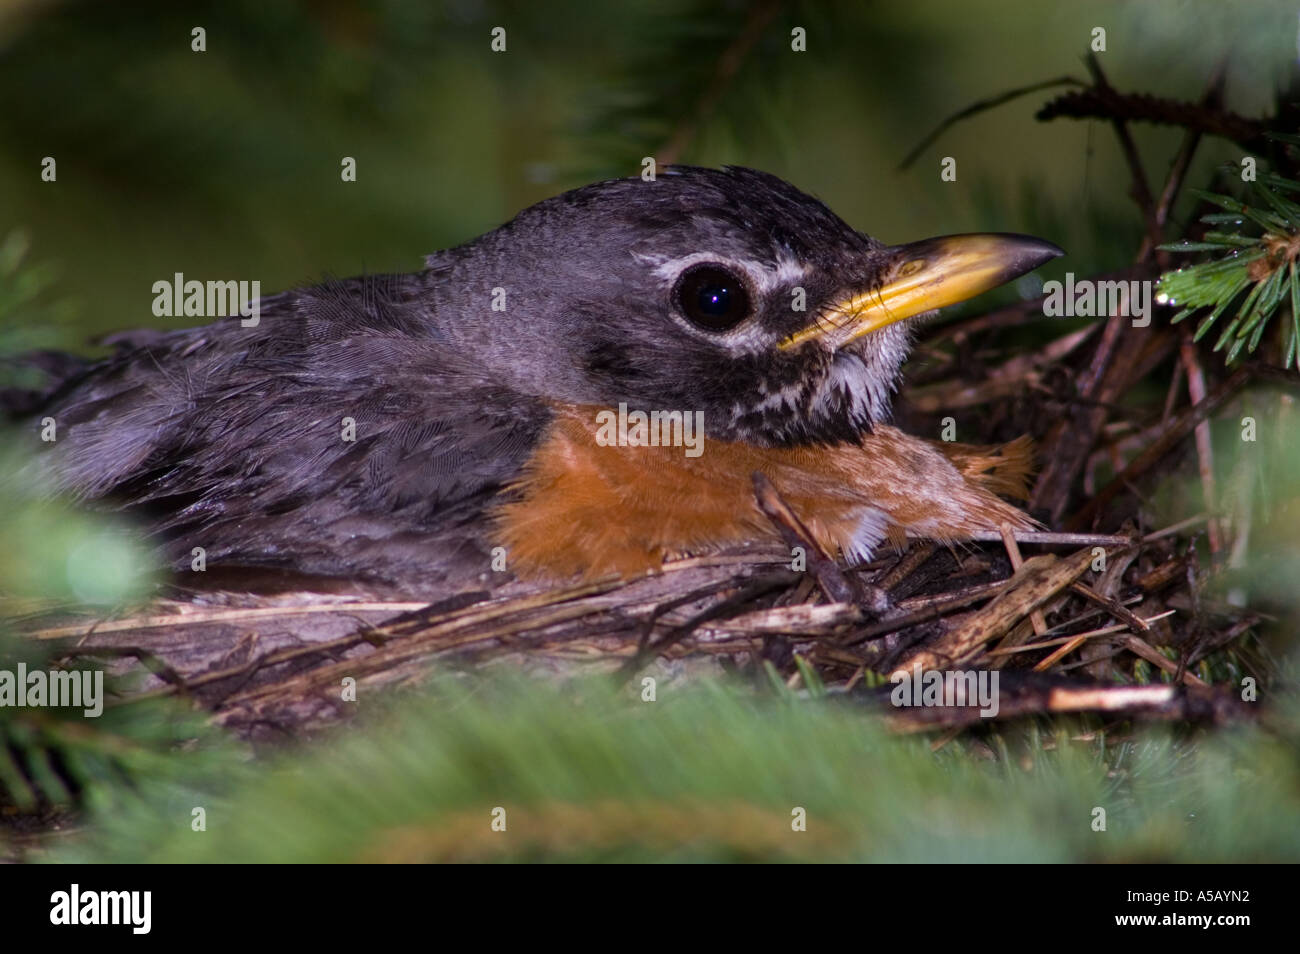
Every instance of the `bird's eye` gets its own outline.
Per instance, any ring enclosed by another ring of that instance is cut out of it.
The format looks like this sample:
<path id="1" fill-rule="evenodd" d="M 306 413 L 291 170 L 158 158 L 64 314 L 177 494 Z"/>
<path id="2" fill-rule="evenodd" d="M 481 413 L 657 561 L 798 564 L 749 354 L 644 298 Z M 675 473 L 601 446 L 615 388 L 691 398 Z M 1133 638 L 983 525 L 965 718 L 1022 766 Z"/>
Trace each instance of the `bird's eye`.
<path id="1" fill-rule="evenodd" d="M 706 264 L 689 268 L 678 280 L 674 294 L 677 304 L 684 316 L 694 324 L 708 331 L 725 332 L 738 325 L 748 317 L 751 311 L 749 295 L 742 280 L 732 271 L 717 265 Z"/>

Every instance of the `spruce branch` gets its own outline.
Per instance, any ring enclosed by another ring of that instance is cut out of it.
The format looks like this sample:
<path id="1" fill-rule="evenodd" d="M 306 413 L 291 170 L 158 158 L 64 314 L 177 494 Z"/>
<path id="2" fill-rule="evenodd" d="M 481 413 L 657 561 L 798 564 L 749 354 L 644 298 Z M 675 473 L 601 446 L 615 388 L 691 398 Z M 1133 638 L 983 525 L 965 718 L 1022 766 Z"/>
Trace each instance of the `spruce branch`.
<path id="1" fill-rule="evenodd" d="M 1249 203 L 1224 195 L 1192 189 L 1200 199 L 1225 211 L 1203 215 L 1199 221 L 1211 228 L 1197 240 L 1185 240 L 1160 247 L 1166 251 L 1185 253 L 1210 253 L 1207 260 L 1163 274 L 1158 284 L 1158 302 L 1182 307 L 1172 320 L 1176 324 L 1198 313 L 1201 317 L 1193 337 L 1198 342 L 1226 315 L 1213 350 L 1226 351 L 1225 362 L 1232 363 L 1244 352 L 1253 354 L 1278 311 L 1285 305 L 1292 314 L 1282 365 L 1287 369 L 1298 358 L 1297 349 L 1300 339 L 1300 275 L 1295 264 L 1300 255 L 1300 205 L 1285 195 L 1300 191 L 1300 183 L 1268 173 L 1252 184 Z M 1276 137 L 1289 142 L 1294 137 Z"/>

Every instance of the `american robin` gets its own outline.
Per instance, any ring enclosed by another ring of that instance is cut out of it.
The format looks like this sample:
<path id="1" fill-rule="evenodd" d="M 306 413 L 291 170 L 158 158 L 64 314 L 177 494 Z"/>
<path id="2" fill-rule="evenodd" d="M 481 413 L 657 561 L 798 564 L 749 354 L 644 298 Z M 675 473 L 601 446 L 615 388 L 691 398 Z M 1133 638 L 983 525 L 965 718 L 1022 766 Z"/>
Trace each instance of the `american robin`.
<path id="1" fill-rule="evenodd" d="M 193 329 L 119 335 L 115 355 L 67 376 L 38 401 L 32 425 L 53 417 L 58 432 L 40 462 L 56 490 L 139 516 L 173 568 L 185 570 L 201 546 L 208 566 L 265 567 L 414 586 L 489 572 L 494 557 L 516 573 L 556 576 L 646 571 L 672 555 L 779 537 L 755 506 L 751 475 L 762 472 L 830 552 L 861 559 L 887 538 L 910 534 L 949 540 L 1001 526 L 1031 527 L 1029 517 L 997 496 L 1026 464 L 1019 447 L 1003 455 L 937 445 L 885 424 L 914 319 L 1013 279 L 1062 252 L 1049 242 L 1015 234 L 957 235 L 890 247 L 849 226 L 820 202 L 771 175 L 749 169 L 674 167 L 653 178 L 606 181 L 544 200 L 480 239 L 431 255 L 420 273 L 334 280 L 264 298 L 255 328 L 236 316 Z"/>

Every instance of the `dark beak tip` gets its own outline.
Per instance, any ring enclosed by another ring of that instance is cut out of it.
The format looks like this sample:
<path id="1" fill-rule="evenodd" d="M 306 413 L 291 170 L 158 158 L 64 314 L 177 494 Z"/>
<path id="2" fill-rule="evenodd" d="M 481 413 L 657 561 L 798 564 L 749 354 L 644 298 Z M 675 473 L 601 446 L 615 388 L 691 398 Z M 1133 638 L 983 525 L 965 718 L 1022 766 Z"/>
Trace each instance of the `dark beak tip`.
<path id="1" fill-rule="evenodd" d="M 1041 240 L 1043 257 L 1044 262 L 1067 254 L 1065 250 L 1053 243 L 1045 240 Z"/>
<path id="2" fill-rule="evenodd" d="M 1022 275 L 1054 259 L 1065 255 L 1066 251 L 1054 243 L 1037 237 L 1025 235 L 1017 235 L 1013 237 L 1019 247 L 1015 256 L 1015 268 Z"/>

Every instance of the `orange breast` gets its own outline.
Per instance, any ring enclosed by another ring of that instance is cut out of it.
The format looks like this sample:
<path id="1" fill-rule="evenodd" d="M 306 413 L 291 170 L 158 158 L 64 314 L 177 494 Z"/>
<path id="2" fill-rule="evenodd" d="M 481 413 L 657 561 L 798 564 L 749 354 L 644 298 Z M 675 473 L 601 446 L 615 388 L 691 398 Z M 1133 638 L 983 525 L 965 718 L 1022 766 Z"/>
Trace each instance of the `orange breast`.
<path id="1" fill-rule="evenodd" d="M 884 538 L 899 544 L 907 533 L 949 542 L 1006 523 L 1025 530 L 1034 526 L 1033 520 L 993 492 L 1021 492 L 1030 464 L 1029 444 L 1022 440 L 998 449 L 938 444 L 912 437 L 890 426 L 879 426 L 858 446 L 769 449 L 705 439 L 700 456 L 690 457 L 682 446 L 605 446 L 597 440 L 599 407 L 561 407 L 516 485 L 519 497 L 498 509 L 495 519 L 512 568 L 527 575 L 598 576 L 614 571 L 627 576 L 654 568 L 666 558 L 748 542 L 781 540 L 754 502 L 751 475 L 757 470 L 768 477 L 822 545 L 832 552 L 864 560 Z"/>

